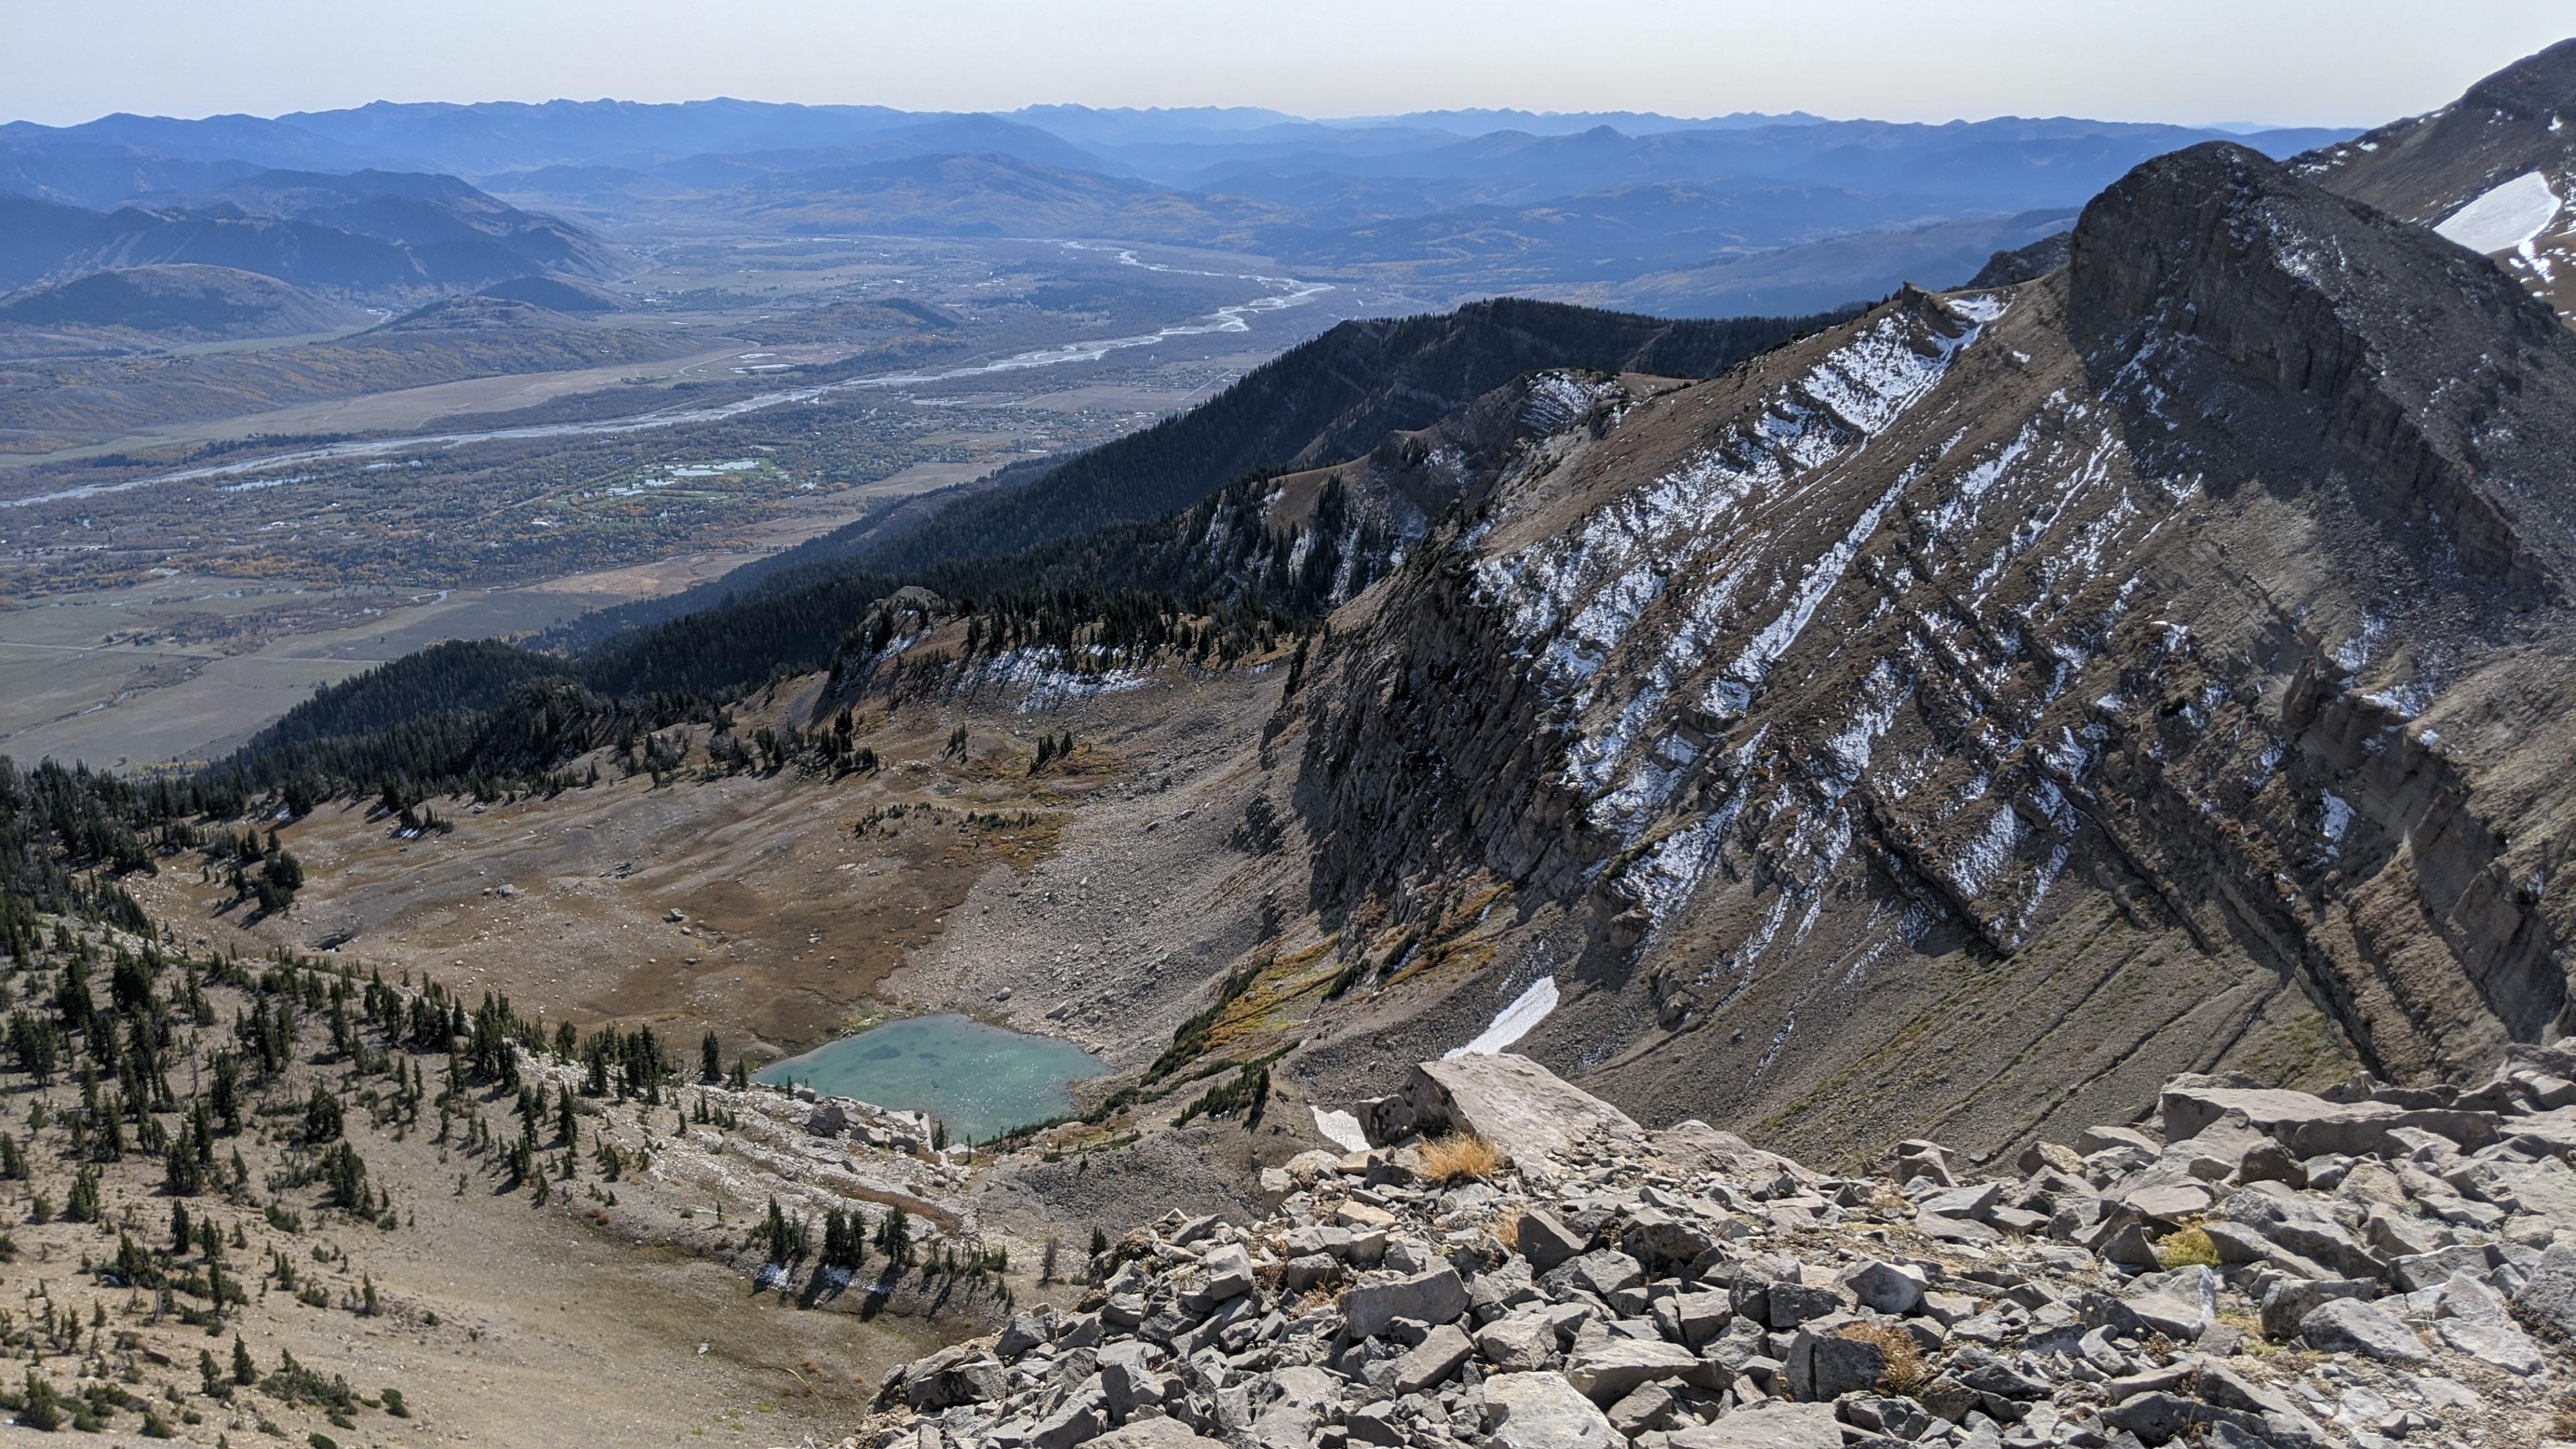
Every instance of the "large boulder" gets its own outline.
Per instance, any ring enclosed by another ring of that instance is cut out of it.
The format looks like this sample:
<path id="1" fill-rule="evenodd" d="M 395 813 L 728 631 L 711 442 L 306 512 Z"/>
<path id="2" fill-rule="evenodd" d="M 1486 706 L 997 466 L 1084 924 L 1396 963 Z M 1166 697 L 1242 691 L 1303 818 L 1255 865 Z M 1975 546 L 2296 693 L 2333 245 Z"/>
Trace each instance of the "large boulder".
<path id="1" fill-rule="evenodd" d="M 1527 1168 L 1558 1157 L 1583 1138 L 1598 1135 L 1637 1139 L 1644 1130 L 1618 1108 L 1567 1083 L 1527 1057 L 1500 1053 L 1466 1055 L 1417 1064 L 1401 1092 L 1366 1103 L 1360 1116 L 1371 1143 L 1389 1146 L 1417 1135 L 1430 1137 L 1453 1131 L 1474 1133 L 1503 1151 Z"/>
<path id="2" fill-rule="evenodd" d="M 1482 1387 L 1488 1431 L 1497 1449 L 1625 1449 L 1626 1442 L 1597 1404 L 1576 1389 L 1564 1376 L 1550 1372 L 1500 1373 L 1486 1379 Z"/>

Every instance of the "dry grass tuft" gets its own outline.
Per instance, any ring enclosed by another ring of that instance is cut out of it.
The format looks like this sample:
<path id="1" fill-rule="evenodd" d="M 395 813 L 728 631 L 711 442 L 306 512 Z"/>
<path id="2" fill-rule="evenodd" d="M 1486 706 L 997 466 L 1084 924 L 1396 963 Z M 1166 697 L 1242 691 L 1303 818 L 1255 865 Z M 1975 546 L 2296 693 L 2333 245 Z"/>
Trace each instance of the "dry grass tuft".
<path id="1" fill-rule="evenodd" d="M 1480 1137 L 1470 1134 L 1453 1134 L 1425 1144 L 1420 1150 L 1423 1176 L 1444 1186 L 1470 1180 L 1487 1180 L 1501 1170 L 1506 1160 L 1501 1151 Z"/>
<path id="2" fill-rule="evenodd" d="M 1521 1217 L 1517 1212 L 1497 1220 L 1492 1226 L 1492 1232 L 1498 1244 L 1508 1252 L 1517 1252 L 1519 1248 L 1519 1233 Z"/>
<path id="3" fill-rule="evenodd" d="M 2214 1242 L 2202 1227 L 2195 1225 L 2185 1227 L 2161 1240 L 2155 1247 L 2160 1268 L 2169 1271 L 2196 1265 L 2218 1268 L 2221 1262 Z"/>
<path id="4" fill-rule="evenodd" d="M 1905 1328 L 1893 1322 L 1878 1321 L 1850 1324 L 1839 1330 L 1839 1337 L 1871 1344 L 1883 1353 L 1885 1365 L 1878 1383 L 1891 1394 L 1914 1395 L 1931 1382 L 1933 1373 L 1916 1340 Z"/>

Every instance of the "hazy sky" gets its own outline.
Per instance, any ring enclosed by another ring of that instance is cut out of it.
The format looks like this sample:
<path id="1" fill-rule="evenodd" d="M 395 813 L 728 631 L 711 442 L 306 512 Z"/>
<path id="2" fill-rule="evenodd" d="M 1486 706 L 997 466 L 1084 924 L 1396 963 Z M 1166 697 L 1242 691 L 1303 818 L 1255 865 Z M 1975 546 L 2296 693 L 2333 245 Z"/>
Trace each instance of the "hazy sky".
<path id="1" fill-rule="evenodd" d="M 779 101 L 876 103 L 918 109 L 1007 109 L 1033 102 L 1145 105 L 1252 104 L 1320 117 L 1468 106 L 1711 114 L 1743 109 L 1918 120 L 2021 114 L 2196 122 L 2368 124 L 2440 105 L 2481 74 L 2576 31 L 2576 4 L 2530 0 L 1706 0 L 1193 0 L 85 0 L 0 0 L 0 116 L 61 124 L 120 110 L 187 116 L 233 111 L 267 114 L 393 100 L 691 99 L 720 94 Z"/>

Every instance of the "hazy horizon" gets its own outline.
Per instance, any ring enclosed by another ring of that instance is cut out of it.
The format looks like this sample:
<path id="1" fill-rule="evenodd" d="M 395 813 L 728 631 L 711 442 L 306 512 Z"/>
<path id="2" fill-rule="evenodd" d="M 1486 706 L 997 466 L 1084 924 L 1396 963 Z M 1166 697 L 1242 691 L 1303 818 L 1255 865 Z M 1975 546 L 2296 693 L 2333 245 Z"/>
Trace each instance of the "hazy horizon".
<path id="1" fill-rule="evenodd" d="M 2522 0 L 2461 12 L 2375 0 L 2284 0 L 2270 5 L 2193 0 L 2140 10 L 2077 10 L 2025 0 L 1929 7 L 1878 0 L 1828 0 L 1785 14 L 1770 6 L 1710 3 L 1667 16 L 1570 12 L 1532 0 L 1428 0 L 1402 9 L 1320 0 L 1282 30 L 1262 12 L 1213 0 L 1101 0 L 1083 5 L 974 0 L 941 9 L 797 0 L 721 17 L 677 0 L 567 0 L 551 5 L 465 0 L 440 8 L 319 6 L 310 0 L 238 0 L 218 7 L 110 0 L 89 6 L 32 8 L 0 21 L 10 119 L 66 126 L 121 112 L 188 118 L 340 109 L 376 101 L 458 103 L 607 99 L 656 104 L 717 98 L 813 105 L 880 105 L 915 111 L 1000 112 L 1060 103 L 1111 109 L 1259 108 L 1315 120 L 1352 120 L 1434 110 L 1633 111 L 1697 118 L 1747 111 L 1934 123 L 2005 116 L 2067 116 L 2199 126 L 2365 126 L 2440 106 L 2477 78 L 2568 33 L 2567 8 Z"/>

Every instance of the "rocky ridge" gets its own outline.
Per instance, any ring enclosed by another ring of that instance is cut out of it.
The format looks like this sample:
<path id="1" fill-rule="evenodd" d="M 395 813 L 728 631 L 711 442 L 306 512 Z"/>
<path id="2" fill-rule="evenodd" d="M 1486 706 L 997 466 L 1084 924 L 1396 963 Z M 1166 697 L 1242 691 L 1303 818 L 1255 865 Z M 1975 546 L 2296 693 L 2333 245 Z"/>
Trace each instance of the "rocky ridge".
<path id="1" fill-rule="evenodd" d="M 1273 1214 L 1244 1224 L 1172 1214 L 1094 1259 L 1095 1286 L 1069 1311 L 1046 1307 L 891 1373 L 854 1445 L 927 1449 L 1348 1449 L 1839 1449 L 1848 1446 L 2332 1446 L 2536 1444 L 2568 1432 L 2554 1408 L 2576 1312 L 2576 1039 L 2523 1051 L 2476 1092 L 2428 1094 L 2357 1082 L 2330 1098 L 2186 1077 L 2168 1084 L 2157 1121 L 2030 1148 L 2007 1175 L 1975 1173 L 1937 1143 L 1902 1142 L 1884 1174 L 1825 1176 L 1692 1120 L 1653 1132 L 1522 1058 L 1468 1056 L 1426 1063 L 1366 1116 L 1405 1138 L 1346 1156 L 1311 1151 L 1264 1175 Z M 1456 1148 L 1465 1133 L 1509 1156 L 1482 1179 L 1462 1172 Z"/>
<path id="2" fill-rule="evenodd" d="M 1280 732 L 1297 765 L 1283 791 L 1314 847 L 1307 948 L 1347 963 L 1363 1014 L 1312 1032 L 1298 1064 L 1317 1093 L 1383 1091 L 1389 1017 L 1439 1018 L 1397 1048 L 1421 1056 L 1465 1041 L 1458 1022 L 1552 978 L 1564 1000 L 1523 1047 L 1652 1121 L 1695 1115 L 1776 1132 L 1810 1155 L 1932 1134 L 1993 1154 L 2129 1112 L 2178 1072 L 2241 1069 L 2277 1085 L 2320 1085 L 2360 1068 L 2411 1085 L 2470 1080 L 2566 1024 L 2565 905 L 2552 883 L 2572 804 L 2548 756 L 2567 702 L 2569 441 L 2576 438 L 2576 339 L 2485 261 L 2235 148 L 2211 144 L 2144 165 L 2086 208 L 2064 270 L 2002 289 L 1896 298 L 1862 319 L 1686 388 L 1605 405 L 1523 448 L 1376 588 L 1342 610 Z"/>
<path id="3" fill-rule="evenodd" d="M 2329 189 L 2435 230 L 2496 263 L 2568 322 L 2576 323 L 2576 211 L 2566 204 L 2576 196 L 2576 133 L 2565 126 L 2576 96 L 2576 41 L 2562 41 L 2479 81 L 2450 106 L 2384 126 L 2292 160 L 2295 171 Z"/>

